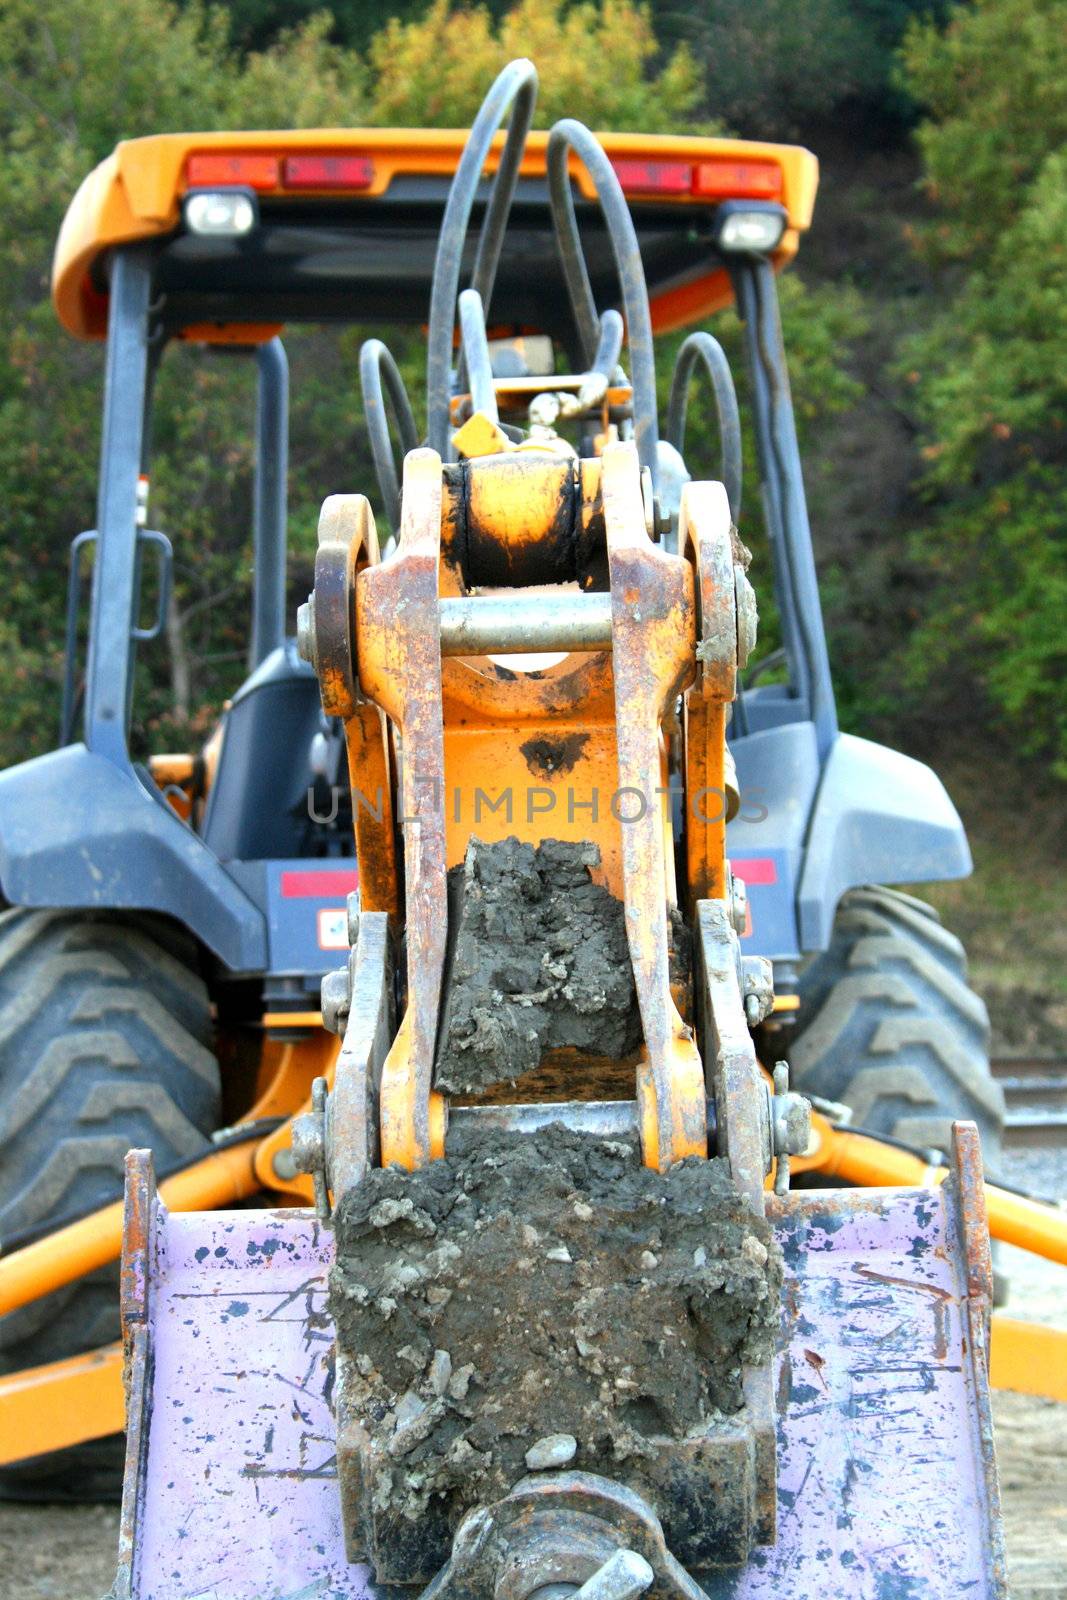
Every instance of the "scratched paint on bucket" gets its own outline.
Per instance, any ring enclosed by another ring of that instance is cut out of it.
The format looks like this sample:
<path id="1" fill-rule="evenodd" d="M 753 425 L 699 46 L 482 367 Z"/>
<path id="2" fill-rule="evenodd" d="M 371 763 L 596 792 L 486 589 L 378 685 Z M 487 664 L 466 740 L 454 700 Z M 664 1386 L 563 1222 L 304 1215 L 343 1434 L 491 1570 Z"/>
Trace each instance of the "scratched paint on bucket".
<path id="1" fill-rule="evenodd" d="M 698 1575 L 712 1600 L 755 1600 L 817 1594 L 824 1600 L 906 1600 L 996 1596 L 996 1513 L 985 1487 L 978 1399 L 985 1379 L 974 1371 L 967 1331 L 966 1274 L 946 1191 L 798 1193 L 771 1208 L 788 1269 L 777 1377 L 779 1412 L 779 1532 L 776 1547 L 759 1551 L 745 1569 Z M 373 1600 L 369 1569 L 345 1561 L 333 1443 L 331 1327 L 326 1312 L 326 1283 L 333 1241 L 308 1212 L 160 1215 L 148 1302 L 154 1365 L 132 1588 L 136 1600 Z"/>

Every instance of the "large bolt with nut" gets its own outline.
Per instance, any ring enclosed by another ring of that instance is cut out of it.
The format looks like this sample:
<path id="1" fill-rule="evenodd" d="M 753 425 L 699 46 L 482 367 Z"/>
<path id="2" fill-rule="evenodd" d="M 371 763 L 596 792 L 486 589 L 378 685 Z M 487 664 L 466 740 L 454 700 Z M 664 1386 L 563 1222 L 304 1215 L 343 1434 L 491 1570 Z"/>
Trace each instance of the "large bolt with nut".
<path id="1" fill-rule="evenodd" d="M 775 1064 L 773 1076 L 774 1090 L 771 1100 L 771 1135 L 773 1152 L 776 1158 L 775 1193 L 783 1196 L 789 1189 L 789 1156 L 802 1154 L 807 1150 L 811 1136 L 811 1105 L 805 1097 L 789 1089 L 789 1069 L 786 1062 L 780 1061 Z"/>
<path id="2" fill-rule="evenodd" d="M 294 1119 L 291 1136 L 291 1149 L 292 1163 L 296 1172 L 310 1175 L 313 1181 L 316 1210 L 321 1221 L 329 1223 L 331 1216 L 328 1189 L 327 1166 L 327 1133 L 328 1087 L 325 1079 L 319 1076 L 312 1083 L 312 1108 Z"/>

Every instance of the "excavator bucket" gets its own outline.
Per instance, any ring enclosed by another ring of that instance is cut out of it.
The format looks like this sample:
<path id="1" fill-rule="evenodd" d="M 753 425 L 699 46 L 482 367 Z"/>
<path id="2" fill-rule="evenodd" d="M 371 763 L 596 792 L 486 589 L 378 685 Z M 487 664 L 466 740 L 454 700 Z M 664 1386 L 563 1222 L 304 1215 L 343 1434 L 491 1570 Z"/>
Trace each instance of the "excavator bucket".
<path id="1" fill-rule="evenodd" d="M 692 1573 L 711 1600 L 770 1597 L 990 1597 L 1007 1594 L 986 1368 L 991 1276 L 977 1136 L 970 1125 L 958 1124 L 951 1178 L 936 1190 L 797 1191 L 767 1204 L 786 1269 L 773 1387 L 778 1460 L 776 1535 L 741 1566 Z M 376 1585 L 369 1567 L 347 1561 L 336 1457 L 334 1337 L 326 1302 L 334 1239 L 310 1211 L 169 1213 L 156 1197 L 150 1161 L 136 1151 L 128 1158 L 123 1298 L 128 1384 L 129 1439 L 116 1600 L 329 1596 L 347 1600 L 392 1592 Z"/>

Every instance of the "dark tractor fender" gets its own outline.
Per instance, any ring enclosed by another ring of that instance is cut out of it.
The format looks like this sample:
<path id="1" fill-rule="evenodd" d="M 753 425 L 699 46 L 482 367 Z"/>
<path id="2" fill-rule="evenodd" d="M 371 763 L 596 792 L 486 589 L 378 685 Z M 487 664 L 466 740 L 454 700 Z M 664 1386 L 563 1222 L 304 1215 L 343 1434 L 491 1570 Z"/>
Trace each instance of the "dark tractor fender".
<path id="1" fill-rule="evenodd" d="M 962 821 L 939 777 L 921 761 L 851 734 L 838 734 L 826 760 L 810 818 L 797 897 L 799 940 L 804 954 L 829 948 L 836 909 L 845 891 L 863 885 L 893 885 L 952 880 L 968 876 L 974 868 Z"/>
<path id="2" fill-rule="evenodd" d="M 46 907 L 141 910 L 166 914 L 182 924 L 233 972 L 262 972 L 268 964 L 265 917 L 198 837 L 177 816 L 159 792 L 141 782 L 133 767 L 124 767 L 78 742 L 0 773 L 0 886 L 9 904 L 34 908 Z"/>

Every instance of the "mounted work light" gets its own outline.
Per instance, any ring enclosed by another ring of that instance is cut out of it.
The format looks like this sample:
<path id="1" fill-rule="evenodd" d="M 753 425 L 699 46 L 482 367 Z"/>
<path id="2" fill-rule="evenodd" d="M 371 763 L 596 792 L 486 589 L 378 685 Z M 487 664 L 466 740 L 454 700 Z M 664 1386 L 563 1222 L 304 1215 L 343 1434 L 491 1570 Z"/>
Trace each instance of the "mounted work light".
<path id="1" fill-rule="evenodd" d="M 747 201 L 726 201 L 718 207 L 715 219 L 715 240 L 719 251 L 729 254 L 766 254 L 778 248 L 788 221 L 786 210 L 778 204 Z"/>
<path id="2" fill-rule="evenodd" d="M 200 236 L 223 237 L 240 237 L 249 234 L 258 223 L 258 206 L 254 192 L 241 187 L 215 190 L 195 190 L 187 193 L 182 204 L 185 225 L 189 232 Z"/>

